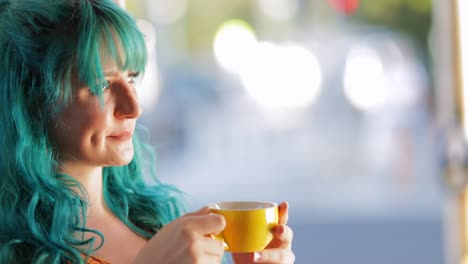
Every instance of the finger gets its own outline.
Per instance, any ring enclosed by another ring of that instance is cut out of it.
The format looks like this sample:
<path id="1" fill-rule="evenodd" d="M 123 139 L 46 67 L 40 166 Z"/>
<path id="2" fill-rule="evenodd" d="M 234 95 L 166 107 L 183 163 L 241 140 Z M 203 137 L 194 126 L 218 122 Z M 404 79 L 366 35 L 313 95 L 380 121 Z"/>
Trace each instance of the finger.
<path id="1" fill-rule="evenodd" d="M 287 202 L 283 202 L 278 205 L 279 214 L 279 219 L 278 223 L 281 225 L 285 225 L 287 222 L 288 221 L 289 205 Z"/>
<path id="2" fill-rule="evenodd" d="M 291 228 L 289 226 L 285 225 L 278 225 L 275 229 L 275 245 L 279 248 L 291 248 L 292 243 L 293 239 L 293 232 Z"/>
<path id="3" fill-rule="evenodd" d="M 196 263 L 211 264 L 217 264 L 222 263 L 222 256 L 206 255 L 205 256 L 199 259 L 198 258 Z M 193 259 L 192 261 L 185 263 L 193 263 Z"/>
<path id="4" fill-rule="evenodd" d="M 203 244 L 204 242 L 203 248 L 204 246 L 204 252 L 209 255 L 218 256 L 222 257 L 222 256 L 224 252 L 224 247 L 223 242 L 210 237 L 204 237 Z"/>
<path id="5" fill-rule="evenodd" d="M 226 222 L 223 216 L 218 214 L 207 214 L 205 215 L 194 215 L 190 216 L 185 219 L 186 223 L 185 228 L 189 231 L 193 231 L 203 235 L 207 235 L 220 233 L 226 227 Z"/>
<path id="6" fill-rule="evenodd" d="M 258 252 L 254 253 L 253 259 L 254 263 L 275 264 L 289 264 L 294 263 L 295 259 L 295 256 L 293 252 L 289 249 L 268 249 L 261 252 Z"/>
<path id="7" fill-rule="evenodd" d="M 196 211 L 185 214 L 183 217 L 187 216 L 202 215 L 208 214 L 210 211 L 208 206 L 205 206 Z"/>

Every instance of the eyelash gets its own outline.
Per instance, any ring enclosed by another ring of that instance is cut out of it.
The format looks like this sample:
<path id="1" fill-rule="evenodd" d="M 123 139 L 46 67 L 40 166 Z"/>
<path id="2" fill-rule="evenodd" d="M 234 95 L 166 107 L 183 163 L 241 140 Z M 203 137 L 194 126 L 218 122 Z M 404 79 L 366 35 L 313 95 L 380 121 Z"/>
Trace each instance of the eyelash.
<path id="1" fill-rule="evenodd" d="M 139 72 L 135 72 L 133 73 L 129 73 L 127 77 L 127 82 L 130 84 L 135 85 L 137 82 L 137 78 L 138 78 L 140 74 Z M 111 88 L 111 84 L 110 82 L 106 80 L 106 84 L 102 87 L 103 92 L 104 91 Z"/>
<path id="2" fill-rule="evenodd" d="M 137 80 L 140 74 L 139 72 L 135 72 L 133 73 L 129 73 L 128 78 L 128 83 L 135 84 L 139 81 Z"/>

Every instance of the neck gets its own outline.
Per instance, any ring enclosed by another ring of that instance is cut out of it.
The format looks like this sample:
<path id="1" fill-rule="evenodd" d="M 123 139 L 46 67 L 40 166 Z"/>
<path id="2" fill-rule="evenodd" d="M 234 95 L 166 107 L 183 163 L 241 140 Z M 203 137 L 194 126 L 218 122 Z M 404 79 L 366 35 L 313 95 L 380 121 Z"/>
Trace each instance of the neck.
<path id="1" fill-rule="evenodd" d="M 89 216 L 99 215 L 108 211 L 107 207 L 104 201 L 103 192 L 103 167 L 87 166 L 82 166 L 74 164 L 67 163 L 61 167 L 60 172 L 69 175 L 79 182 L 86 192 L 84 199 L 89 203 L 87 214 Z M 78 189 L 74 190 L 78 192 Z"/>

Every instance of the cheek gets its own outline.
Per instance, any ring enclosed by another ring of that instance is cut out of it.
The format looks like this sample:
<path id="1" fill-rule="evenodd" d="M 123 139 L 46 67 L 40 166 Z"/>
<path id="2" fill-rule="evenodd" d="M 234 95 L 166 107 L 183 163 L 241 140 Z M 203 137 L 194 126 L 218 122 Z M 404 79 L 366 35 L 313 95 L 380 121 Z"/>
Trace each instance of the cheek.
<path id="1" fill-rule="evenodd" d="M 103 147 L 106 138 L 108 125 L 109 123 L 108 119 L 104 113 L 93 113 L 95 114 L 83 116 L 82 119 L 75 123 L 73 127 L 75 131 L 71 133 L 75 136 L 75 141 L 79 144 L 83 151 L 91 151 L 95 148 Z"/>
<path id="2" fill-rule="evenodd" d="M 56 144 L 60 152 L 78 152 L 89 151 L 91 148 L 99 146 L 103 144 L 109 123 L 111 119 L 105 110 L 79 106 L 70 106 L 70 108 L 66 109 L 60 116 L 55 123 L 58 124 L 51 130 L 52 139 Z"/>
<path id="3" fill-rule="evenodd" d="M 83 132 L 89 132 L 94 130 L 99 131 L 105 128 L 111 119 L 108 113 L 109 111 L 107 106 L 101 108 L 100 104 L 97 98 L 91 102 L 87 103 L 80 103 L 79 101 L 72 105 L 68 111 L 63 114 L 64 122 L 68 122 L 70 127 Z"/>

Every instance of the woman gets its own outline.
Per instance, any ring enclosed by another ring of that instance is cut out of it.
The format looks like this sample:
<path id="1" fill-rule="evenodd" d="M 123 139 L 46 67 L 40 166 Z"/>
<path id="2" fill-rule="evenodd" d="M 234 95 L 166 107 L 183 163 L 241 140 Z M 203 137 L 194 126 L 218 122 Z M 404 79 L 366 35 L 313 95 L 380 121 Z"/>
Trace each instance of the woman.
<path id="1" fill-rule="evenodd" d="M 207 208 L 183 215 L 183 203 L 178 189 L 160 183 L 151 187 L 143 181 L 143 164 L 151 164 L 151 153 L 141 141 L 136 129 L 136 121 L 141 113 L 134 85 L 146 65 L 146 49 L 143 37 L 132 18 L 110 0 L 0 0 L 0 150 L 0 263 L 220 263 L 223 253 L 221 242 L 211 238 L 209 234 L 220 232 L 226 226 L 223 217 L 209 213 Z M 295 257 L 291 250 L 292 232 L 287 225 L 287 204 L 280 204 L 281 223 L 275 231 L 275 238 L 266 250 L 255 254 L 233 254 L 235 263 L 292 263 Z"/>

